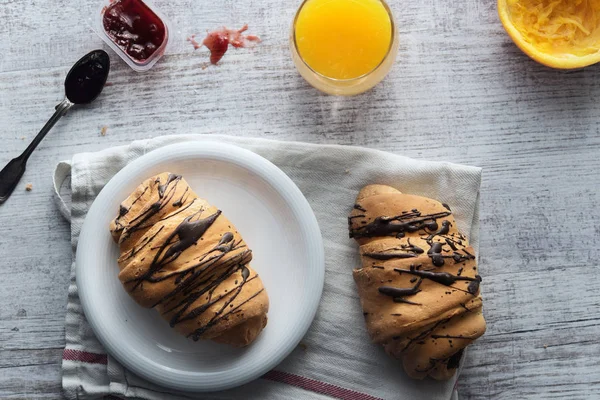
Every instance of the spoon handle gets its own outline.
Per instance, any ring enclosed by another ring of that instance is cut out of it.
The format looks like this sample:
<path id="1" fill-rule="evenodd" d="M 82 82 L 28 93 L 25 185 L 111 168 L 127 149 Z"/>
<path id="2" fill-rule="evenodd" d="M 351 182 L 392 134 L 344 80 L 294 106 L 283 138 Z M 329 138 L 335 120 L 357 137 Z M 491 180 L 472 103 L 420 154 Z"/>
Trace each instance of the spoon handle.
<path id="1" fill-rule="evenodd" d="M 31 154 L 47 134 L 60 118 L 66 114 L 66 113 L 74 104 L 65 98 L 63 101 L 56 106 L 56 111 L 25 150 L 20 157 L 23 157 L 23 162 L 25 163 Z M 0 179 L 1 181 L 1 174 Z"/>
<path id="2" fill-rule="evenodd" d="M 11 195 L 25 171 L 28 158 L 50 130 L 56 123 L 74 104 L 66 99 L 56 106 L 56 111 L 21 155 L 11 160 L 0 172 L 0 204 L 4 203 Z"/>

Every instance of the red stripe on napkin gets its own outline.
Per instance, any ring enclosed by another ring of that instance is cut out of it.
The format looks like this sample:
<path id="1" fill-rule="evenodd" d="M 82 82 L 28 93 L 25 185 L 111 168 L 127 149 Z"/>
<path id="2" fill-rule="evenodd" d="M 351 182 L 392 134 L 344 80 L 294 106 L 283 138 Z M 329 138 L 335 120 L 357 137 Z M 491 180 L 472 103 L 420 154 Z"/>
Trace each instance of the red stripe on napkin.
<path id="1" fill-rule="evenodd" d="M 347 389 L 334 385 L 297 375 L 281 371 L 271 370 L 261 377 L 263 379 L 291 385 L 310 391 L 342 400 L 383 400 L 377 397 Z M 107 364 L 107 355 L 94 353 L 70 349 L 63 350 L 63 360 L 77 361 L 82 362 L 96 364 Z M 118 399 L 117 396 L 112 398 Z"/>
<path id="2" fill-rule="evenodd" d="M 347 389 L 334 385 L 286 372 L 272 370 L 261 377 L 264 379 L 284 383 L 317 393 L 326 395 L 343 400 L 383 400 L 377 397 Z"/>
<path id="3" fill-rule="evenodd" d="M 107 364 L 107 355 L 103 354 L 99 354 L 82 351 L 75 350 L 71 349 L 65 349 L 63 352 L 63 360 L 78 361 L 87 363 L 98 364 Z"/>

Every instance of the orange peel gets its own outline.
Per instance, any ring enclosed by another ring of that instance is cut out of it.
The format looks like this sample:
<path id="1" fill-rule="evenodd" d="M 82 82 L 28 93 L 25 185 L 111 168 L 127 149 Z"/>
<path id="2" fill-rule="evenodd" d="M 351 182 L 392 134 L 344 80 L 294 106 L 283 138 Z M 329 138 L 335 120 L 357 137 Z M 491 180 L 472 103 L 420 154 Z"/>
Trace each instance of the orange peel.
<path id="1" fill-rule="evenodd" d="M 566 69 L 580 68 L 600 62 L 600 0 L 498 0 L 498 14 L 503 25 L 508 34 L 514 42 L 523 52 L 536 61 L 553 68 Z"/>

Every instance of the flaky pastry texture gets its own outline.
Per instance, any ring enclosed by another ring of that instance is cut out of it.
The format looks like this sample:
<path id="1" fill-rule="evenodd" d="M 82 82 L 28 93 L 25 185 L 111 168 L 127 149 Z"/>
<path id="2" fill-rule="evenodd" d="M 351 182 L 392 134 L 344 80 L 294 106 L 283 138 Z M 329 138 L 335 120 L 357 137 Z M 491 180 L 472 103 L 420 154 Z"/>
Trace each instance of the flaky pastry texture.
<path id="1" fill-rule="evenodd" d="M 197 196 L 181 176 L 165 172 L 144 181 L 120 206 L 119 213 L 110 225 L 111 234 L 120 247 L 120 255 L 118 262 L 120 269 L 119 278 L 128 294 L 141 306 L 157 309 L 160 314 L 176 331 L 194 340 L 207 339 L 240 347 L 245 346 L 253 342 L 266 325 L 269 300 L 265 289 L 257 273 L 249 265 L 252 258 L 252 253 L 232 223 L 216 208 Z"/>
<path id="2" fill-rule="evenodd" d="M 374 343 L 380 343 L 389 355 L 401 360 L 408 375 L 413 378 L 421 379 L 428 376 L 441 381 L 454 376 L 466 346 L 485 333 L 486 325 L 482 313 L 482 300 L 479 289 L 481 278 L 478 274 L 475 254 L 466 237 L 457 230 L 456 223 L 449 206 L 428 198 L 405 194 L 387 185 L 368 185 L 360 191 L 348 220 L 350 237 L 358 242 L 362 267 L 353 270 L 353 274 L 358 290 L 369 335 Z"/>

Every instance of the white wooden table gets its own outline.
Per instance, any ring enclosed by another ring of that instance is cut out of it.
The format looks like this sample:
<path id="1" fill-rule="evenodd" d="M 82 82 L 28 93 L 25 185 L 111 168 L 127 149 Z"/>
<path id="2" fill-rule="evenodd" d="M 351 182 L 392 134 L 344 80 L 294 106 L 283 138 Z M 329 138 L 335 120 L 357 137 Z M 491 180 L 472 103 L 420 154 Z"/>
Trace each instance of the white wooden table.
<path id="1" fill-rule="evenodd" d="M 600 66 L 569 72 L 552 70 L 532 62 L 516 48 L 499 25 L 494 1 L 390 1 L 400 29 L 401 47 L 392 75 L 372 91 L 354 98 L 336 98 L 317 93 L 298 76 L 290 58 L 286 35 L 299 0 L 226 0 L 209 2 L 156 0 L 177 27 L 172 49 L 149 74 L 136 74 L 112 53 L 111 85 L 93 105 L 73 111 L 58 123 L 30 160 L 27 173 L 11 199 L 0 210 L 0 398 L 61 398 L 61 361 L 69 268 L 71 262 L 70 229 L 52 203 L 51 174 L 55 163 L 78 152 L 98 150 L 142 138 L 179 133 L 218 133 L 367 146 L 418 158 L 466 163 L 483 167 L 480 259 L 488 332 L 473 346 L 458 385 L 463 399 L 495 398 L 600 398 L 600 224 Z M 71 64 L 88 51 L 105 45 L 85 25 L 86 9 L 96 7 L 92 0 L 71 1 L 0 0 L 0 165 L 17 155 L 47 120 L 62 97 L 62 82 Z M 230 50 L 219 67 L 200 68 L 207 59 L 205 50 L 194 51 L 184 37 L 223 25 L 238 27 L 245 23 L 265 41 L 254 50 Z M 31 192 L 24 191 L 27 183 L 34 185 Z M 99 133 L 106 126 L 106 137 Z"/>

